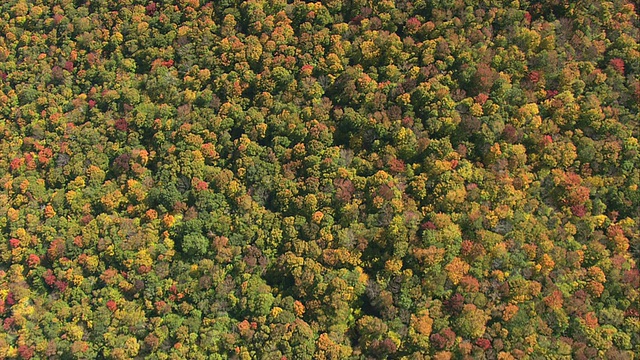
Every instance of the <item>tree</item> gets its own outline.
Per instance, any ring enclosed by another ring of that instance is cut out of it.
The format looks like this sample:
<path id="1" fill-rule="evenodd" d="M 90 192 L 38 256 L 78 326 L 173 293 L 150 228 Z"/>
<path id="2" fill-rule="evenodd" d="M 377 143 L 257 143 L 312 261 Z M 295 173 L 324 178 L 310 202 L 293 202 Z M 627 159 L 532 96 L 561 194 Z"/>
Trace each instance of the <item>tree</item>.
<path id="1" fill-rule="evenodd" d="M 456 327 L 460 335 L 466 338 L 473 339 L 482 337 L 486 330 L 486 323 L 489 317 L 483 310 L 479 309 L 473 304 L 465 304 L 460 315 L 456 322 Z"/>
<path id="2" fill-rule="evenodd" d="M 201 256 L 207 254 L 208 246 L 210 241 L 204 236 L 198 233 L 189 233 L 183 237 L 182 244 L 182 249 L 187 255 L 196 256 Z"/>

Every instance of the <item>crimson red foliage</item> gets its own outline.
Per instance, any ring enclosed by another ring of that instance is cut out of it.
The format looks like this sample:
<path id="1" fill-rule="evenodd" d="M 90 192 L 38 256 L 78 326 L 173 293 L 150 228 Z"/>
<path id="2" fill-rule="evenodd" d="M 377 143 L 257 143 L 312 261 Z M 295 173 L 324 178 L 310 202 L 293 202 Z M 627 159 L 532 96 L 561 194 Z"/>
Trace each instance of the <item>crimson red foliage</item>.
<path id="1" fill-rule="evenodd" d="M 115 124 L 115 128 L 120 131 L 124 131 L 123 132 L 128 130 L 128 124 L 126 120 L 121 118 L 121 119 L 116 120 Z"/>
<path id="2" fill-rule="evenodd" d="M 55 283 L 56 279 L 56 277 L 51 269 L 47 269 L 47 270 L 43 276 L 43 278 L 46 284 L 50 286 L 51 286 Z"/>
<path id="3" fill-rule="evenodd" d="M 30 254 L 27 261 L 28 265 L 33 268 L 34 267 L 38 266 L 40 263 L 40 257 L 35 254 Z"/>
<path id="4" fill-rule="evenodd" d="M 623 60 L 619 58 L 615 58 L 610 60 L 610 65 L 619 73 L 623 75 L 624 75 L 625 69 L 625 65 L 624 60 Z"/>
<path id="5" fill-rule="evenodd" d="M 578 217 L 581 218 L 585 216 L 586 214 L 586 207 L 582 204 L 578 204 L 571 207 L 571 211 L 573 215 Z"/>
<path id="6" fill-rule="evenodd" d="M 34 354 L 34 350 L 33 348 L 26 345 L 20 345 L 18 348 L 18 353 L 22 359 L 26 359 L 27 360 L 32 358 Z"/>
<path id="7" fill-rule="evenodd" d="M 155 2 L 151 2 L 145 7 L 146 13 L 147 15 L 152 16 L 154 15 L 157 9 L 157 6 Z"/>
<path id="8" fill-rule="evenodd" d="M 408 19 L 406 23 L 406 29 L 407 29 L 409 33 L 413 33 L 417 31 L 420 28 L 421 24 L 421 23 L 416 17 L 412 17 Z"/>
<path id="9" fill-rule="evenodd" d="M 541 77 L 539 72 L 537 71 L 533 71 L 528 74 L 528 76 L 529 80 L 534 83 L 535 83 L 539 82 L 540 78 Z"/>
<path id="10" fill-rule="evenodd" d="M 482 338 L 480 338 L 475 341 L 475 343 L 476 345 L 484 350 L 489 350 L 487 349 L 491 348 L 491 343 L 488 339 Z"/>

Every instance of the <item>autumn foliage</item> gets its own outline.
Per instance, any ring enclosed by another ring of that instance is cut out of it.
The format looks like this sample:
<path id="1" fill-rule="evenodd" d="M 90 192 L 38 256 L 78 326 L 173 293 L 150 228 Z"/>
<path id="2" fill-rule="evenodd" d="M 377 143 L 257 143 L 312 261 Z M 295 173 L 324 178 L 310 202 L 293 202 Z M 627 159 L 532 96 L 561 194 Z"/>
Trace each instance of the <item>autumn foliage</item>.
<path id="1" fill-rule="evenodd" d="M 640 61 L 637 1 L 344 1 L 224 0 L 220 1 L 8 0 L 0 3 L 0 344 L 0 359 L 587 359 L 635 359 L 640 353 L 640 110 Z"/>

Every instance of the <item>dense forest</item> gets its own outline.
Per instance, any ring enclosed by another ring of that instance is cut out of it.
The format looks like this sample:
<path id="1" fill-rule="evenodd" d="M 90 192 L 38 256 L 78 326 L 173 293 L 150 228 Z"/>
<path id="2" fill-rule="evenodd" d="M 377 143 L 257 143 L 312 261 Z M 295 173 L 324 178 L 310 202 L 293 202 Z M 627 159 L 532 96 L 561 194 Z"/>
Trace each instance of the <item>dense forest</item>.
<path id="1" fill-rule="evenodd" d="M 3 0 L 0 10 L 0 359 L 568 359 L 640 359 L 640 28 L 638 0 L 586 1 L 550 0 L 323 0 L 315 2 L 276 0 Z"/>

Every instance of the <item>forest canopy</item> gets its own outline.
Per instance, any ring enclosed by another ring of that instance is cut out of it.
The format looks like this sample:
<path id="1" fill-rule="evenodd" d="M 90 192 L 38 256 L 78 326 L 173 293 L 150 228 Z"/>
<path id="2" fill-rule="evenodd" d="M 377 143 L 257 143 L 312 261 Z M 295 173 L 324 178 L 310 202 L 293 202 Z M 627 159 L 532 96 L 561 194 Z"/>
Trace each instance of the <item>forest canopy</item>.
<path id="1" fill-rule="evenodd" d="M 0 8 L 0 358 L 13 359 L 541 359 L 640 359 L 640 24 L 637 0 L 590 1 L 396 0 L 289 0 L 157 0 L 4 0 Z"/>

